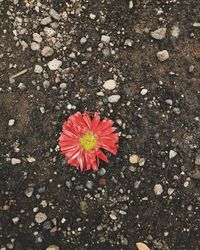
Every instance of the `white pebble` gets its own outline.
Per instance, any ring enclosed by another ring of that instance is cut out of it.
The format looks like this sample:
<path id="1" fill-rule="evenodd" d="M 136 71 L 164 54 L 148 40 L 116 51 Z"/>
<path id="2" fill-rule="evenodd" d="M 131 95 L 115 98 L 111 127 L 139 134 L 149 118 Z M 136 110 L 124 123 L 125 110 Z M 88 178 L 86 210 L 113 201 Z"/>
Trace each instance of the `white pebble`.
<path id="1" fill-rule="evenodd" d="M 40 45 L 38 43 L 34 42 L 32 42 L 31 45 L 31 50 L 36 51 L 40 49 Z"/>
<path id="2" fill-rule="evenodd" d="M 115 80 L 111 79 L 108 80 L 104 83 L 103 88 L 108 90 L 112 90 L 116 88 L 116 84 Z"/>
<path id="3" fill-rule="evenodd" d="M 111 213 L 110 216 L 110 217 L 112 220 L 116 220 L 117 218 L 115 214 Z"/>
<path id="4" fill-rule="evenodd" d="M 47 219 L 47 215 L 45 213 L 39 212 L 35 215 L 35 219 L 36 223 L 40 224 L 46 220 Z"/>
<path id="5" fill-rule="evenodd" d="M 142 89 L 140 93 L 142 94 L 140 95 L 144 95 L 143 96 L 147 94 L 148 90 L 146 89 Z"/>
<path id="6" fill-rule="evenodd" d="M 139 162 L 139 158 L 138 155 L 133 154 L 133 156 L 132 154 L 129 158 L 129 162 L 132 164 L 137 164 Z"/>
<path id="7" fill-rule="evenodd" d="M 19 217 L 14 217 L 12 220 L 14 224 L 17 224 L 19 221 Z"/>
<path id="8" fill-rule="evenodd" d="M 47 46 L 46 46 L 42 49 L 41 53 L 44 57 L 48 57 L 52 55 L 53 55 L 54 51 L 51 47 Z"/>
<path id="9" fill-rule="evenodd" d="M 174 158 L 177 154 L 178 153 L 173 150 L 170 150 L 169 153 L 169 157 L 170 159 Z"/>
<path id="10" fill-rule="evenodd" d="M 8 123 L 9 126 L 13 126 L 15 122 L 15 120 L 14 119 L 10 119 Z"/>
<path id="11" fill-rule="evenodd" d="M 121 98 L 120 95 L 112 95 L 108 97 L 108 102 L 113 103 L 117 103 L 120 99 Z"/>
<path id="12" fill-rule="evenodd" d="M 61 83 L 60 86 L 61 89 L 63 90 L 67 88 L 67 84 L 65 83 Z"/>
<path id="13" fill-rule="evenodd" d="M 43 69 L 40 65 L 35 65 L 34 72 L 38 74 L 42 73 Z"/>
<path id="14" fill-rule="evenodd" d="M 163 193 L 163 189 L 161 185 L 162 184 L 156 184 L 154 187 L 154 193 L 157 195 L 161 195 Z"/>
<path id="15" fill-rule="evenodd" d="M 151 37 L 157 40 L 161 40 L 165 38 L 166 32 L 167 29 L 165 28 L 160 28 L 152 32 L 151 33 Z"/>
<path id="16" fill-rule="evenodd" d="M 87 42 L 87 38 L 86 37 L 82 37 L 80 40 L 81 45 L 82 44 L 85 44 Z"/>
<path id="17" fill-rule="evenodd" d="M 110 41 L 110 36 L 104 35 L 101 36 L 101 41 L 106 44 L 108 44 Z"/>
<path id="18" fill-rule="evenodd" d="M 160 62 L 164 62 L 165 61 L 169 58 L 169 54 L 167 50 L 163 50 L 158 52 L 157 53 L 157 57 Z"/>
<path id="19" fill-rule="evenodd" d="M 48 63 L 48 65 L 49 69 L 53 71 L 57 70 L 61 67 L 62 63 L 63 62 L 57 59 L 54 59 Z"/>
<path id="20" fill-rule="evenodd" d="M 21 163 L 21 159 L 13 158 L 11 160 L 11 164 L 14 165 L 16 165 Z"/>
<path id="21" fill-rule="evenodd" d="M 97 16 L 91 13 L 90 16 L 89 14 L 90 19 L 94 20 L 96 17 Z"/>
<path id="22" fill-rule="evenodd" d="M 44 107 L 40 107 L 40 111 L 43 115 L 45 112 L 45 108 Z"/>

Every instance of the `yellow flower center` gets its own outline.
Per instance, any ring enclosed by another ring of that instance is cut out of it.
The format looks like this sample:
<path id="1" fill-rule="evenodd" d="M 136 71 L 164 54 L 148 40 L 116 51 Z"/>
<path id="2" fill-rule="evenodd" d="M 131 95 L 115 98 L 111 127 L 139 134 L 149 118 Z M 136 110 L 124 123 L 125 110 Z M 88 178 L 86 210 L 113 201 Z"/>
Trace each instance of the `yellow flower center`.
<path id="1" fill-rule="evenodd" d="M 97 140 L 93 135 L 91 132 L 86 132 L 80 139 L 80 144 L 85 151 L 90 151 L 95 148 L 97 144 Z"/>

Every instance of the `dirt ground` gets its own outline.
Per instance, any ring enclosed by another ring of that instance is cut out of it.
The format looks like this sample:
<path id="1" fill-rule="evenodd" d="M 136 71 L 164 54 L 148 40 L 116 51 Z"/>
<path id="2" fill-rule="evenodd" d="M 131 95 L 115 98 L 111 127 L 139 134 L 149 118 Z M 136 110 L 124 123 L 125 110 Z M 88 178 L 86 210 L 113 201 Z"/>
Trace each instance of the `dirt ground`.
<path id="1" fill-rule="evenodd" d="M 200 250 L 200 244 L 200 8 L 199 0 L 79 0 L 0 0 L 0 167 L 0 250 L 12 249 L 21 250 L 72 250 L 118 250 Z M 90 171 L 83 173 L 66 164 L 64 157 L 60 155 L 57 142 L 62 125 L 69 115 L 84 110 L 92 112 L 99 111 L 102 117 L 108 117 L 114 121 L 120 136 L 119 151 L 116 157 L 107 154 L 110 160 L 109 165 L 101 162 L 98 173 Z M 117 84 L 112 91 L 102 86 L 110 78 Z M 114 102 L 108 101 L 113 94 Z M 135 245 L 142 241 L 142 246 Z M 159 57 L 159 50 L 163 58 Z"/>

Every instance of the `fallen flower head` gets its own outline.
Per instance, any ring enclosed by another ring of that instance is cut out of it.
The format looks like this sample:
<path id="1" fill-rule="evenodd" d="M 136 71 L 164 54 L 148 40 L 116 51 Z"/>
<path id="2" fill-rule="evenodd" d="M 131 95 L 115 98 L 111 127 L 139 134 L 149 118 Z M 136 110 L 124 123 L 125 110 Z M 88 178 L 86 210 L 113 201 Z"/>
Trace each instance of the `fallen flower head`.
<path id="1" fill-rule="evenodd" d="M 77 112 L 66 120 L 63 125 L 62 131 L 59 138 L 59 143 L 61 154 L 65 155 L 68 160 L 69 164 L 78 168 L 82 171 L 88 170 L 92 168 L 94 171 L 98 170 L 99 163 L 99 159 L 101 159 L 107 163 L 108 163 L 108 159 L 101 149 L 105 149 L 115 155 L 117 154 L 119 136 L 118 133 L 114 133 L 116 128 L 112 127 L 113 121 L 106 118 L 101 121 L 98 113 L 95 113 L 92 120 L 88 112 L 83 113 Z"/>

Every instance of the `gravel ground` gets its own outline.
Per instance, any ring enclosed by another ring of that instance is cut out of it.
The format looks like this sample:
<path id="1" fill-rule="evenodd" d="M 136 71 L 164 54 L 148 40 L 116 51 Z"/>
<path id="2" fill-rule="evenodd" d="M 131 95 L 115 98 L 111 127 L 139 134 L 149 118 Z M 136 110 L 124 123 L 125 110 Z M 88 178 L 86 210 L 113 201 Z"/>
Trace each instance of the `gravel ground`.
<path id="1" fill-rule="evenodd" d="M 12 249 L 21 250 L 75 250 L 121 249 L 126 250 L 200 250 L 200 88 L 200 11 L 199 0 L 129 0 L 0 0 L 0 59 L 0 242 L 0 250 Z M 99 111 L 102 117 L 109 117 L 114 121 L 120 136 L 120 147 L 117 157 L 109 155 L 110 159 L 109 165 L 101 162 L 99 171 L 82 173 L 67 165 L 64 158 L 59 154 L 57 143 L 62 124 L 69 115 L 84 110 L 92 112 Z"/>

